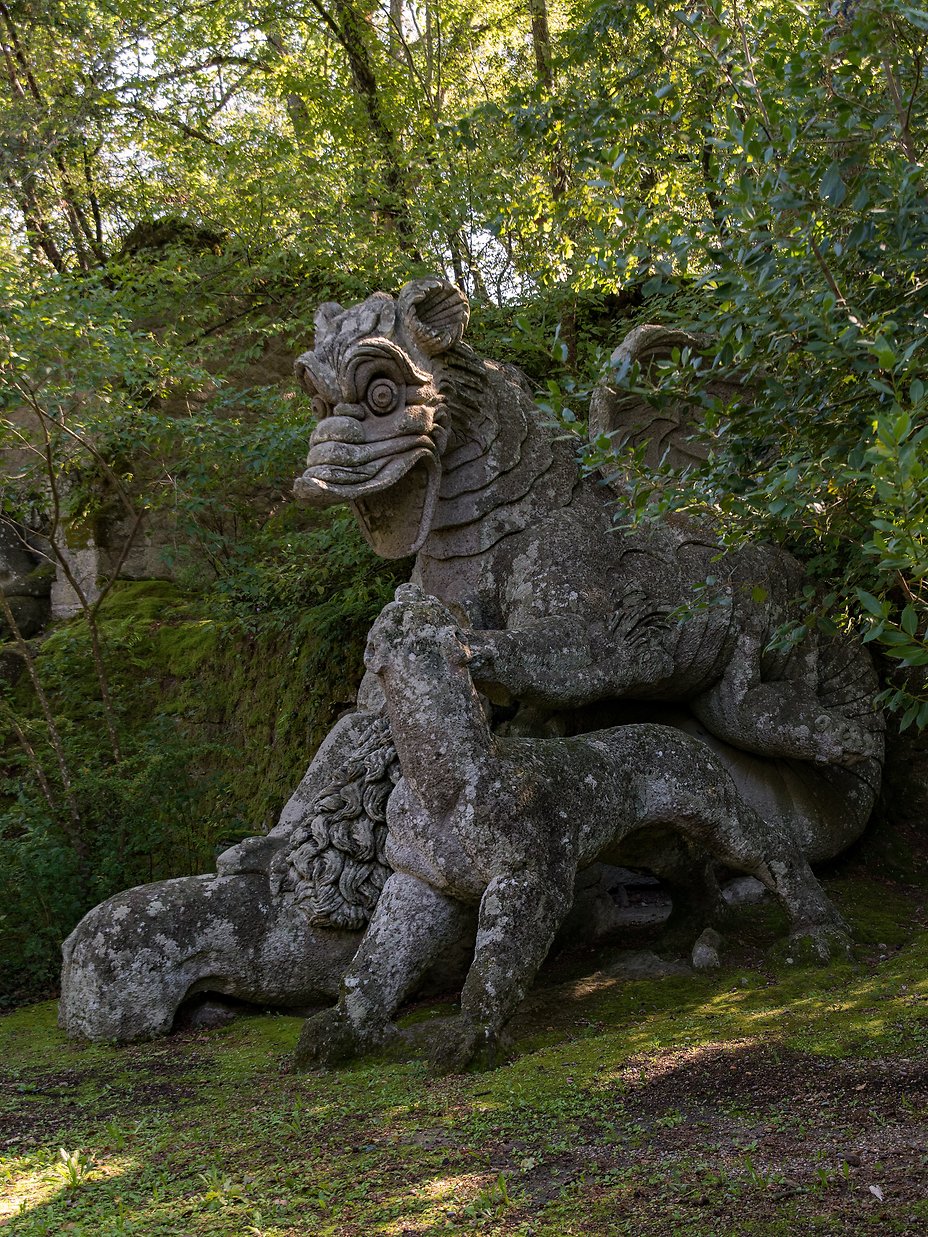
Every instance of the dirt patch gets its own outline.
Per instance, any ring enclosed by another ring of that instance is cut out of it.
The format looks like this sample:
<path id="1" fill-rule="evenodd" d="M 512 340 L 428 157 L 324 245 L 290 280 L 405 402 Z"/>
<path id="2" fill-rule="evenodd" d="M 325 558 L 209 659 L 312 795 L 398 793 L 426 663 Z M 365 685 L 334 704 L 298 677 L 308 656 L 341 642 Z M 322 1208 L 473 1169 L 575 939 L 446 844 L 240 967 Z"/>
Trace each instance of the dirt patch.
<path id="1" fill-rule="evenodd" d="M 775 1047 L 728 1043 L 633 1057 L 610 1082 L 589 1118 L 577 1122 L 571 1146 L 545 1146 L 544 1140 L 497 1145 L 491 1160 L 492 1172 L 508 1171 L 524 1191 L 521 1205 L 499 1232 L 509 1232 L 559 1200 L 608 1205 L 609 1215 L 590 1222 L 589 1232 L 660 1232 L 672 1212 L 675 1232 L 741 1232 L 715 1223 L 730 1222 L 737 1203 L 739 1224 L 763 1223 L 775 1214 L 801 1230 L 824 1213 L 840 1232 L 878 1231 L 880 1219 L 928 1197 L 928 1063 L 895 1059 L 864 1062 L 825 1060 Z M 924 1233 L 925 1227 L 914 1224 L 883 1231 Z"/>
<path id="2" fill-rule="evenodd" d="M 22 1150 L 47 1140 L 64 1127 L 79 1125 L 98 1126 L 112 1120 L 183 1107 L 196 1101 L 201 1095 L 203 1066 L 190 1059 L 187 1053 L 178 1060 L 175 1054 L 184 1046 L 179 1043 L 154 1054 L 128 1050 L 119 1064 L 118 1073 L 105 1067 L 55 1071 L 22 1071 L 13 1076 L 0 1074 L 0 1148 Z"/>

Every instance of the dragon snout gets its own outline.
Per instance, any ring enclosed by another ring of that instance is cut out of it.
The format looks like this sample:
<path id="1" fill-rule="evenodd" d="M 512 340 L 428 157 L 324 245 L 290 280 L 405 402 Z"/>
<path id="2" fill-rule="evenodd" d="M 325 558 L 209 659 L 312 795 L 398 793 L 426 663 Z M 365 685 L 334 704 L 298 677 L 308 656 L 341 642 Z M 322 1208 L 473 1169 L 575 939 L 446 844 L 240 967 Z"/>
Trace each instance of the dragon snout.
<path id="1" fill-rule="evenodd" d="M 357 418 L 349 415 L 332 415 L 321 420 L 313 432 L 310 439 L 310 457 L 314 448 L 328 442 L 336 442 L 354 445 L 362 445 L 366 440 L 365 430 Z"/>

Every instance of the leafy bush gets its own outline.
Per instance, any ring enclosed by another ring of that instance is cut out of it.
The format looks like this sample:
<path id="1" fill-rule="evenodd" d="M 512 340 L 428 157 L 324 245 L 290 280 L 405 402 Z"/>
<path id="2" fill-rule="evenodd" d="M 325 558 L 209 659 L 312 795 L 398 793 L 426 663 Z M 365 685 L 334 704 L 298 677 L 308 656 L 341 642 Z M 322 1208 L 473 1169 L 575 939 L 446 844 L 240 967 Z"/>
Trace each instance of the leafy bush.
<path id="1" fill-rule="evenodd" d="M 884 698 L 903 713 L 903 724 L 928 724 L 928 696 L 913 669 L 928 665 L 928 387 L 924 378 L 928 317 L 926 178 L 923 163 L 928 117 L 928 94 L 921 76 L 928 12 L 905 3 L 855 3 L 817 11 L 779 0 L 739 8 L 711 0 L 687 11 L 645 6 L 668 51 L 644 56 L 637 76 L 609 89 L 622 67 L 609 65 L 605 53 L 618 39 L 640 40 L 639 12 L 600 5 L 583 33 L 606 116 L 577 127 L 576 154 L 590 170 L 590 191 L 598 203 L 600 241 L 590 256 L 596 281 L 644 279 L 648 318 L 708 334 L 713 342 L 705 353 L 685 353 L 643 375 L 636 369 L 615 378 L 657 406 L 681 397 L 704 408 L 710 467 L 682 478 L 666 468 L 647 474 L 629 457 L 620 464 L 635 477 L 622 518 L 644 519 L 671 508 L 710 513 L 730 539 L 752 534 L 785 543 L 801 553 L 824 588 L 809 598 L 809 621 L 825 628 L 856 627 L 901 669 Z M 741 393 L 724 404 L 709 389 L 722 377 Z M 602 440 L 588 458 L 591 465 L 609 461 L 612 445 Z"/>
<path id="2" fill-rule="evenodd" d="M 52 736 L 27 677 L 21 677 L 0 720 L 7 779 L 0 820 L 0 991 L 19 996 L 47 989 L 57 978 L 60 942 L 86 910 L 122 888 L 148 881 L 213 869 L 217 851 L 273 824 L 322 738 L 356 692 L 367 629 L 405 571 L 405 564 L 383 565 L 364 545 L 351 519 L 340 514 L 311 528 L 266 530 L 251 559 L 243 557 L 210 591 L 186 594 L 165 582 L 117 583 L 99 611 L 99 631 L 116 718 L 120 755 L 113 759 L 87 625 L 80 617 L 46 637 L 34 666 L 50 705 L 70 786 L 66 797 Z M 56 810 L 49 804 L 35 776 L 36 764 L 43 770 Z M 12 716 L 35 756 L 28 760 L 12 729 Z"/>

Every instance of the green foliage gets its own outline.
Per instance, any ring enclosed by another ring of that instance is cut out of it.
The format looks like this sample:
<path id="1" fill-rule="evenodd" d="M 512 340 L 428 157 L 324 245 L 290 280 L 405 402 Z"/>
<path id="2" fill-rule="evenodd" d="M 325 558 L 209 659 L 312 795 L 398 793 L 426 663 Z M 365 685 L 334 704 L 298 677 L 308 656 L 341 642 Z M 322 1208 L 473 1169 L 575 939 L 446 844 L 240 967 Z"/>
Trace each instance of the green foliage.
<path id="1" fill-rule="evenodd" d="M 8 781 L 0 825 L 6 916 L 2 952 L 20 985 L 52 978 L 55 943 L 86 905 L 125 883 L 208 867 L 215 846 L 271 822 L 324 732 L 355 692 L 365 628 L 405 569 L 375 563 L 348 519 L 307 519 L 289 500 L 310 428 L 309 409 L 287 384 L 291 358 L 310 342 L 313 309 L 441 268 L 472 294 L 474 346 L 522 365 L 565 432 L 582 429 L 585 394 L 631 320 L 661 321 L 711 335 L 708 350 L 615 378 L 657 406 L 682 398 L 702 408 L 711 461 L 697 476 L 647 471 L 600 440 L 586 461 L 631 479 L 620 520 L 646 519 L 675 508 L 709 514 L 731 539 L 759 535 L 790 546 L 808 561 L 812 578 L 804 624 L 778 636 L 789 644 L 810 628 L 858 628 L 888 669 L 885 697 L 906 727 L 928 725 L 928 473 L 925 157 L 928 102 L 922 74 L 927 13 L 900 0 L 808 9 L 792 0 L 618 6 L 591 0 L 367 5 L 358 0 L 162 6 L 23 0 L 0 11 L 7 60 L 0 91 L 0 211 L 9 226 L 0 242 L 1 513 L 73 548 L 153 531 L 180 590 L 154 583 L 114 588 L 111 562 L 104 601 L 46 639 L 34 663 L 49 709 L 24 675 L 2 713 Z"/>
<path id="2" fill-rule="evenodd" d="M 536 219 L 518 205 L 531 200 L 539 211 L 551 196 L 542 167 L 527 163 L 512 183 L 503 182 L 498 169 L 521 166 L 505 104 L 507 92 L 534 78 L 524 9 L 502 0 L 474 7 L 459 0 L 404 5 L 399 9 L 346 0 L 281 5 L 278 0 L 163 9 L 135 0 L 112 7 L 57 2 L 8 6 L 3 24 L 18 53 L 6 66 L 1 143 L 9 152 L 0 200 L 16 227 L 13 242 L 58 271 L 92 270 L 142 246 L 162 229 L 138 229 L 168 216 L 200 238 L 201 249 L 237 244 L 251 255 L 298 254 L 313 272 L 356 272 L 366 284 L 400 278 L 415 266 L 451 265 L 477 291 L 498 290 L 539 265 Z M 567 20 L 567 4 L 551 7 L 555 25 Z"/>
<path id="3" fill-rule="evenodd" d="M 617 381 L 657 406 L 683 398 L 704 409 L 710 468 L 682 478 L 666 467 L 648 475 L 632 458 L 620 462 L 637 476 L 622 518 L 647 518 L 672 508 L 710 513 L 728 537 L 761 536 L 796 548 L 825 587 L 809 601 L 809 621 L 828 631 L 855 625 L 903 671 L 927 664 L 928 599 L 924 587 L 928 535 L 926 389 L 922 378 L 928 326 L 928 288 L 921 274 L 928 241 L 923 154 L 928 108 L 921 72 L 926 14 L 906 4 L 861 3 L 815 12 L 781 0 L 737 8 L 708 2 L 689 12 L 645 6 L 669 48 L 665 57 L 648 59 L 607 105 L 612 137 L 579 124 L 577 149 L 588 161 L 603 223 L 609 222 L 595 263 L 596 279 L 645 278 L 649 318 L 707 333 L 713 341 L 705 354 L 680 354 L 649 372 L 618 374 Z M 590 49 L 599 81 L 622 70 L 595 55 L 594 40 L 632 37 L 637 15 L 604 5 L 578 37 Z M 911 674 L 894 675 L 884 699 L 903 711 L 903 724 L 928 724 L 928 697 Z M 610 443 L 602 441 L 589 455 L 591 465 L 609 461 Z M 720 379 L 733 384 L 735 397 L 723 400 L 717 394 Z"/>
<path id="4" fill-rule="evenodd" d="M 54 802 L 49 804 L 36 783 L 32 767 L 5 724 L 3 728 L 7 785 L 0 812 L 0 881 L 4 911 L 0 929 L 0 987 L 7 995 L 56 982 L 60 942 L 84 911 L 117 889 L 187 870 L 205 870 L 213 856 L 210 841 L 223 802 L 221 760 L 225 748 L 207 736 L 185 734 L 167 713 L 152 707 L 160 692 L 155 658 L 144 642 L 144 629 L 123 617 L 107 630 L 106 653 L 118 722 L 121 758 L 114 762 L 103 720 L 99 688 L 84 625 L 61 629 L 47 641 L 36 663 L 41 682 L 53 705 L 56 730 L 62 746 L 76 813 L 66 812 L 48 726 L 25 682 L 20 679 L 12 705 L 38 762 L 48 769 Z"/>
<path id="5" fill-rule="evenodd" d="M 82 1149 L 76 1149 L 70 1152 L 62 1146 L 59 1150 L 59 1163 L 57 1167 L 69 1189 L 76 1189 L 85 1183 L 92 1166 L 92 1160 Z"/>
<path id="6" fill-rule="evenodd" d="M 121 755 L 115 762 L 108 744 L 88 630 L 80 619 L 55 631 L 44 641 L 36 668 L 53 707 L 79 811 L 77 824 L 63 810 L 48 729 L 28 684 L 21 678 L 13 701 L 18 721 L 51 778 L 60 811 L 52 813 L 38 788 L 29 763 L 5 727 L 7 793 L 0 810 L 0 989 L 9 995 L 43 990 L 57 979 L 60 942 L 87 909 L 124 887 L 177 875 L 212 870 L 216 853 L 241 838 L 270 827 L 338 713 L 352 702 L 363 668 L 361 660 L 367 629 L 403 574 L 403 565 L 385 566 L 374 558 L 347 517 L 339 515 L 310 531 L 282 533 L 261 544 L 261 563 L 242 564 L 208 595 L 185 595 L 172 585 L 156 581 L 117 584 L 100 609 L 100 628 L 117 716 Z"/>

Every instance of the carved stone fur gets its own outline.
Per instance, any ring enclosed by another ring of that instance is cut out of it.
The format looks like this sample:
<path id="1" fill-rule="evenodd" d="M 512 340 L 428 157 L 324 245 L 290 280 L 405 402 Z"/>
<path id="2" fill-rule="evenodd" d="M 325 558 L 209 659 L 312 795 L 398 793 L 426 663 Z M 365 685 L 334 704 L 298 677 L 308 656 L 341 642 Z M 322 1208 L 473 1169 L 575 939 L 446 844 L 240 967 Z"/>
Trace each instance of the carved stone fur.
<path id="1" fill-rule="evenodd" d="M 368 720 L 368 734 L 358 745 L 336 779 L 320 791 L 316 804 L 316 814 L 292 832 L 287 853 L 276 867 L 271 889 L 279 896 L 292 890 L 298 905 L 314 927 L 357 929 L 367 925 L 390 871 L 385 852 L 387 834 L 386 813 L 388 799 L 401 773 L 387 718 L 375 715 Z"/>

